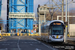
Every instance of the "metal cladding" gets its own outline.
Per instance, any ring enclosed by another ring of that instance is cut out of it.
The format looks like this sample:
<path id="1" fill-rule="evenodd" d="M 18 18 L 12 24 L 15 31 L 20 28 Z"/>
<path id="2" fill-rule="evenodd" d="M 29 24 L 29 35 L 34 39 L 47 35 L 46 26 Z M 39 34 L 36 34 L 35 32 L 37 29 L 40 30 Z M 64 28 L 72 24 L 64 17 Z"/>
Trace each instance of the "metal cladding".
<path id="1" fill-rule="evenodd" d="M 33 19 L 35 15 L 34 16 L 33 9 L 33 0 L 9 0 L 9 33 L 12 29 L 16 29 L 16 33 L 18 29 L 21 29 L 28 30 L 26 29 L 31 30 L 33 29 Z M 22 16 L 22 14 L 23 14 L 23 15 Z"/>
<path id="2" fill-rule="evenodd" d="M 2 4 L 2 0 L 0 0 L 0 18 L 1 16 L 1 10 Z"/>

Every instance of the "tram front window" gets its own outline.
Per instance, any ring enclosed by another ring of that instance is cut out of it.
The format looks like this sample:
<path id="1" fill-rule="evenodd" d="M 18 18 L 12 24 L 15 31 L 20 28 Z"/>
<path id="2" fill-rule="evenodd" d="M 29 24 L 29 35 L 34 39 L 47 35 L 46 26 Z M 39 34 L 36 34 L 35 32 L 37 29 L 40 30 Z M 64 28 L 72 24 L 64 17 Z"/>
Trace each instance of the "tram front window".
<path id="1" fill-rule="evenodd" d="M 52 35 L 63 35 L 63 26 L 52 26 Z"/>
<path id="2" fill-rule="evenodd" d="M 53 35 L 63 35 L 63 34 L 61 30 L 53 30 L 52 36 Z"/>

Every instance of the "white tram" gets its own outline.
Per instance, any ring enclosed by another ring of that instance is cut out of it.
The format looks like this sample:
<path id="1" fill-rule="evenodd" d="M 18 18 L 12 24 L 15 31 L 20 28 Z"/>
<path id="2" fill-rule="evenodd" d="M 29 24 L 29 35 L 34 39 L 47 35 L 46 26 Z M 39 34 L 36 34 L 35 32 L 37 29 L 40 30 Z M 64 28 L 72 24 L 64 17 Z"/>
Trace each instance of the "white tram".
<path id="1" fill-rule="evenodd" d="M 42 28 L 41 33 L 41 40 L 48 42 L 63 42 L 64 40 L 64 32 L 65 26 L 63 21 L 59 20 L 55 20 L 48 22 L 41 25 L 41 30 Z"/>

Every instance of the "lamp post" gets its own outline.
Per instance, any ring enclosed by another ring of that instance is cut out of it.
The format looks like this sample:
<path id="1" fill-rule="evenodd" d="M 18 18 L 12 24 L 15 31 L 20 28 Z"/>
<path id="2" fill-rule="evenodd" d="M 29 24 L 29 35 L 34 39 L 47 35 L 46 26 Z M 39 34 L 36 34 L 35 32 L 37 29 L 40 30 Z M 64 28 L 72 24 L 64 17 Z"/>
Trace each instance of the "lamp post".
<path id="1" fill-rule="evenodd" d="M 64 42 L 66 43 L 67 41 L 67 32 L 68 28 L 67 30 L 67 24 L 65 30 Z M 68 3 L 67 5 L 67 0 L 66 1 L 66 10 L 65 14 L 66 14 L 65 22 L 67 23 L 67 10 L 68 6 L 67 8 Z"/>
<path id="2" fill-rule="evenodd" d="M 75 2 L 73 2 L 73 0 L 69 3 L 68 4 L 68 33 L 69 31 L 69 27 L 70 29 L 69 22 L 69 5 L 70 3 L 75 3 Z"/>
<path id="3" fill-rule="evenodd" d="M 65 32 L 64 41 L 66 44 L 67 40 L 67 35 L 68 31 L 67 33 L 68 27 L 66 24 Z M 68 0 L 66 0 L 66 15 L 65 22 L 67 23 L 69 21 L 69 17 L 67 21 L 67 14 L 68 4 Z M 73 1 L 74 0 L 72 0 L 72 1 Z"/>

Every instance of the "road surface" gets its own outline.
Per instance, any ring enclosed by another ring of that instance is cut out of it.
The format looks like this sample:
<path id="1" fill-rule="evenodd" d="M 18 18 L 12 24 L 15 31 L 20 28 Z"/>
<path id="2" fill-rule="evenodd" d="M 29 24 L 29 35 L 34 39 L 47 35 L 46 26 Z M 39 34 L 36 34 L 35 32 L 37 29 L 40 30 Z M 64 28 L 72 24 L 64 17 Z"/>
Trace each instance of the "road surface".
<path id="1" fill-rule="evenodd" d="M 0 40 L 0 50 L 57 50 L 53 48 L 52 47 L 45 44 L 37 40 L 32 38 L 33 37 L 23 36 L 13 36 L 9 37 L 4 37 L 4 39 Z"/>

